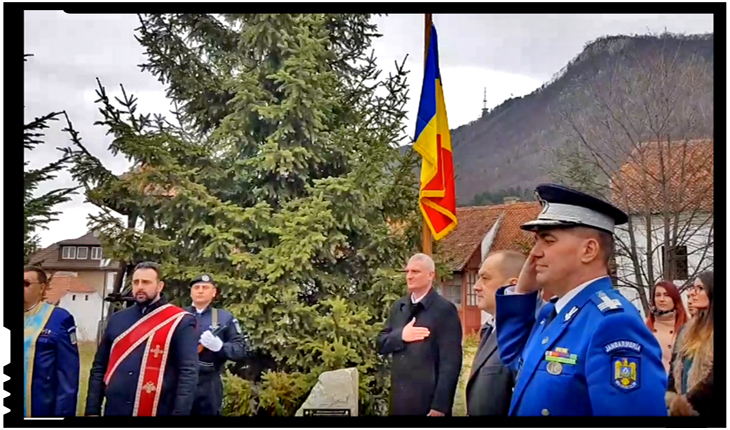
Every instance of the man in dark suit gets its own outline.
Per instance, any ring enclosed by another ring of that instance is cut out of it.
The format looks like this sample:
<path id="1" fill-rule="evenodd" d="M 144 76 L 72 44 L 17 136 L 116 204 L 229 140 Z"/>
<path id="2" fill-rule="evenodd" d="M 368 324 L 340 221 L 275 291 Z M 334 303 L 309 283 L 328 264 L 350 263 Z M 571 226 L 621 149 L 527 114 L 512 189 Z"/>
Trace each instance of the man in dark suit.
<path id="1" fill-rule="evenodd" d="M 392 354 L 390 415 L 450 416 L 462 362 L 462 327 L 455 305 L 438 294 L 432 287 L 435 276 L 435 266 L 433 260 L 425 254 L 415 254 L 409 261 L 406 271 L 406 277 L 409 294 L 393 304 L 385 328 L 377 339 L 379 354 Z"/>
<path id="2" fill-rule="evenodd" d="M 486 415 L 508 415 L 512 392 L 515 382 L 515 373 L 501 362 L 498 350 L 497 339 L 493 324 L 486 323 L 482 328 L 480 343 L 472 365 L 466 388 L 467 412 L 469 416 Z M 526 259 L 524 255 L 514 251 L 497 251 L 487 256 L 479 271 L 479 277 L 474 287 L 477 298 L 477 308 L 494 316 L 496 307 L 495 294 L 500 287 L 507 285 L 516 285 L 520 271 Z"/>

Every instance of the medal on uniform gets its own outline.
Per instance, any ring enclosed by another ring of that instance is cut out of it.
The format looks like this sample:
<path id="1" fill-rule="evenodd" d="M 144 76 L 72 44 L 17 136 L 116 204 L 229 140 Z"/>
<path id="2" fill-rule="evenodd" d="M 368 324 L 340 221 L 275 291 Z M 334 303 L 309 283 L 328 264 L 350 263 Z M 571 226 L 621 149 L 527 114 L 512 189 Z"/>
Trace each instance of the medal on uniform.
<path id="1" fill-rule="evenodd" d="M 562 372 L 562 364 L 558 362 L 552 361 L 548 362 L 548 363 L 546 368 L 548 372 L 549 373 L 553 375 L 560 375 Z"/>

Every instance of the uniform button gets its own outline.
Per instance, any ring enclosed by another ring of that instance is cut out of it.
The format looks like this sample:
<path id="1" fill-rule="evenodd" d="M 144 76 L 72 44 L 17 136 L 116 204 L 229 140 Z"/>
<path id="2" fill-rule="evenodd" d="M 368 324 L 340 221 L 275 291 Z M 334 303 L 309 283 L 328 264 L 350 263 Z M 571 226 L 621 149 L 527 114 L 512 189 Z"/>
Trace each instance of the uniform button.
<path id="1" fill-rule="evenodd" d="M 133 371 L 129 371 L 128 373 L 130 376 L 134 374 L 134 372 Z"/>
<path id="2" fill-rule="evenodd" d="M 546 337 L 542 339 L 542 344 L 544 345 L 548 342 L 549 338 L 547 337 Z"/>
<path id="3" fill-rule="evenodd" d="M 541 412 L 543 416 L 548 416 L 550 413 L 548 409 L 542 409 L 542 411 Z"/>

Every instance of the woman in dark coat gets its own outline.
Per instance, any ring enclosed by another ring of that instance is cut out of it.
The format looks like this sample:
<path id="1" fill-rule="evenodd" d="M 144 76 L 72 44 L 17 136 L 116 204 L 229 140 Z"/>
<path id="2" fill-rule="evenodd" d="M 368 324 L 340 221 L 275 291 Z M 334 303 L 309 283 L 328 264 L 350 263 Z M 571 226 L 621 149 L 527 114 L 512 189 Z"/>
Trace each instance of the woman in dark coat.
<path id="1" fill-rule="evenodd" d="M 678 338 L 673 356 L 669 377 L 666 401 L 670 416 L 701 416 L 709 414 L 714 410 L 714 397 L 713 393 L 714 377 L 714 351 L 713 272 L 703 272 L 696 280 L 690 293 L 693 305 L 697 313 L 685 326 Z"/>

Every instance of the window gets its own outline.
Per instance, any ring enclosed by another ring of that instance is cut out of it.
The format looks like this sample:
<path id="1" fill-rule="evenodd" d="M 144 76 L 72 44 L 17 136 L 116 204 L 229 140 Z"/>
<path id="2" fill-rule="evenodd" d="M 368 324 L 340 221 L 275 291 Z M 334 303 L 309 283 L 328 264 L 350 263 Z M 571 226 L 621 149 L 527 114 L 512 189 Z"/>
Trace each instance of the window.
<path id="1" fill-rule="evenodd" d="M 88 301 L 89 297 L 88 295 L 85 295 L 85 301 Z"/>
<path id="2" fill-rule="evenodd" d="M 457 308 L 461 308 L 462 292 L 462 277 L 461 273 L 454 273 L 451 279 L 449 279 L 443 283 L 441 290 L 442 291 L 442 296 L 450 301 L 455 304 Z"/>
<path id="3" fill-rule="evenodd" d="M 661 248 L 663 264 L 666 268 L 669 264 L 669 269 L 670 279 L 679 280 L 686 280 L 689 278 L 688 269 L 687 247 L 683 245 L 679 245 L 670 250 L 669 255 L 669 262 L 665 261 L 666 255 L 664 246 Z"/>
<path id="4" fill-rule="evenodd" d="M 88 259 L 88 252 L 89 248 L 87 247 L 78 247 L 77 250 L 77 254 L 76 259 Z"/>
<path id="5" fill-rule="evenodd" d="M 76 247 L 63 247 L 62 250 L 62 259 L 75 259 L 76 257 Z"/>
<path id="6" fill-rule="evenodd" d="M 76 295 L 72 295 L 72 301 L 75 301 Z"/>
<path id="7" fill-rule="evenodd" d="M 476 294 L 474 290 L 474 286 L 477 280 L 477 273 L 473 271 L 467 271 L 467 306 L 477 306 L 477 298 Z"/>
<path id="8" fill-rule="evenodd" d="M 96 260 L 101 260 L 102 256 L 102 248 L 100 247 L 93 247 L 91 250 L 91 259 Z"/>

